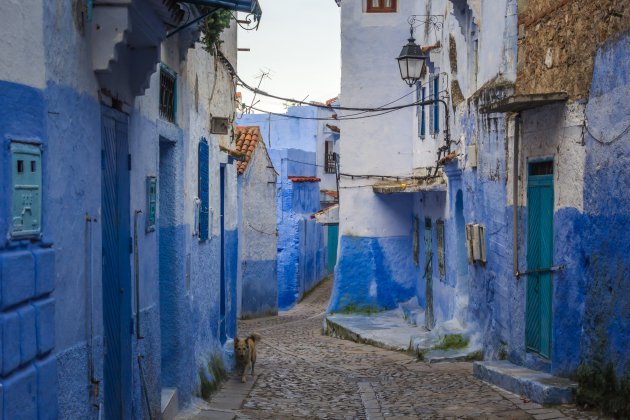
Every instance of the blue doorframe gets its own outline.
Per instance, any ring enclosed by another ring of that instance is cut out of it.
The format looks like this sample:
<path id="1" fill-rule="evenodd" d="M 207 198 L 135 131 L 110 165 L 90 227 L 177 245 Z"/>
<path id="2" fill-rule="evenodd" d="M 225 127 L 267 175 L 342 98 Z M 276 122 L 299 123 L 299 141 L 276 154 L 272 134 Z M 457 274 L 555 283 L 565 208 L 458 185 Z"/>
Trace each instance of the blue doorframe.
<path id="1" fill-rule="evenodd" d="M 227 324 L 226 297 L 226 267 L 225 230 L 225 165 L 221 163 L 220 170 L 220 250 L 220 315 L 219 336 L 222 343 L 225 343 L 227 336 L 226 328 Z"/>
<path id="2" fill-rule="evenodd" d="M 544 357 L 549 358 L 551 353 L 552 311 L 552 299 L 553 289 L 551 268 L 553 264 L 553 215 L 554 201 L 553 178 L 553 161 L 529 163 L 528 172 L 527 205 L 528 209 L 527 266 L 526 333 L 526 346 L 528 350 L 539 354 Z"/>
<path id="3" fill-rule="evenodd" d="M 132 321 L 131 306 L 130 249 L 130 208 L 128 134 L 128 119 L 127 115 L 110 108 L 102 106 L 102 113 L 102 289 L 105 351 L 104 358 L 104 398 L 106 419 L 127 419 L 131 417 L 131 332 Z"/>
<path id="4" fill-rule="evenodd" d="M 329 272 L 333 273 L 336 265 L 338 248 L 338 241 L 339 223 L 333 224 L 328 224 L 328 242 L 327 246 L 328 250 L 328 258 L 327 262 Z"/>
<path id="5" fill-rule="evenodd" d="M 424 242 L 425 246 L 425 267 L 424 271 L 425 285 L 425 327 L 429 330 L 433 329 L 435 324 L 434 319 L 432 277 L 433 268 L 432 263 L 433 252 L 432 243 L 432 222 L 430 218 L 425 218 Z"/>

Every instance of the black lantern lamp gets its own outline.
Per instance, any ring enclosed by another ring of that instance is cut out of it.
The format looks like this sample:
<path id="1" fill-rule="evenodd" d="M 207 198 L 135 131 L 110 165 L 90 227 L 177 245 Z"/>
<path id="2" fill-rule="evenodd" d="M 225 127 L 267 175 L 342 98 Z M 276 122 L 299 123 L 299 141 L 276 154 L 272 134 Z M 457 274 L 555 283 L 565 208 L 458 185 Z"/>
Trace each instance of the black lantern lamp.
<path id="1" fill-rule="evenodd" d="M 410 29 L 411 36 L 408 40 L 409 42 L 403 47 L 401 52 L 397 59 L 402 79 L 411 87 L 420 79 L 424 65 L 427 56 L 419 45 L 415 43 L 415 39 L 413 37 L 413 25 Z"/>

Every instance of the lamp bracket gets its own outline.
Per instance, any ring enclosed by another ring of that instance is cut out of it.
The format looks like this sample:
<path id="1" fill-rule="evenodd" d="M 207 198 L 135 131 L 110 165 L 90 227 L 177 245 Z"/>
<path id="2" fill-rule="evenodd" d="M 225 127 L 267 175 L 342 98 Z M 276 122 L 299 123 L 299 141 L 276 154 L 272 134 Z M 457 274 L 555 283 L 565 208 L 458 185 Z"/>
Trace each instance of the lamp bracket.
<path id="1" fill-rule="evenodd" d="M 410 30 L 413 38 L 413 34 L 416 28 L 424 27 L 425 38 L 429 38 L 428 37 L 431 32 L 435 33 L 436 41 L 438 40 L 438 32 L 441 34 L 444 24 L 444 15 L 410 15 L 407 21 L 410 26 Z"/>

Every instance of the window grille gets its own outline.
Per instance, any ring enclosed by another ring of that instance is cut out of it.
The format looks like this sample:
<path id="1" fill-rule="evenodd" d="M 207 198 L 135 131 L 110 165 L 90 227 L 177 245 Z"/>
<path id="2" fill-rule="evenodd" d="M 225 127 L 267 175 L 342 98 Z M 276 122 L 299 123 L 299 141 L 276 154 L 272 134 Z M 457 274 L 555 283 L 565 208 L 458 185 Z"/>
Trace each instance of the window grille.
<path id="1" fill-rule="evenodd" d="M 336 157 L 333 151 L 332 142 L 326 140 L 325 145 L 325 173 L 336 173 Z"/>
<path id="2" fill-rule="evenodd" d="M 175 122 L 176 112 L 176 75 L 163 66 L 162 65 L 160 72 L 160 106 L 159 110 L 161 118 L 170 122 Z"/>

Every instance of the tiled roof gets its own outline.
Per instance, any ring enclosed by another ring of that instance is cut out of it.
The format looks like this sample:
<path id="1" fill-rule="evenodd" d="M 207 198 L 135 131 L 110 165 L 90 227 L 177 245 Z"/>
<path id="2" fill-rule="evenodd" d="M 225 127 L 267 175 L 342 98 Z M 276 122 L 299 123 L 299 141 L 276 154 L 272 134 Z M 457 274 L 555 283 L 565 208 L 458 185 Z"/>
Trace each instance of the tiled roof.
<path id="1" fill-rule="evenodd" d="M 332 131 L 336 133 L 340 133 L 340 128 L 337 126 L 329 124 L 326 124 L 326 127 Z"/>
<path id="2" fill-rule="evenodd" d="M 239 174 L 243 174 L 246 170 L 255 149 L 259 142 L 259 141 L 263 141 L 259 126 L 237 126 L 235 131 L 236 143 L 235 151 L 244 154 L 244 160 L 237 164 L 237 170 Z"/>
<path id="3" fill-rule="evenodd" d="M 316 177 L 310 176 L 288 176 L 288 179 L 295 183 L 321 182 L 321 179 Z"/>

